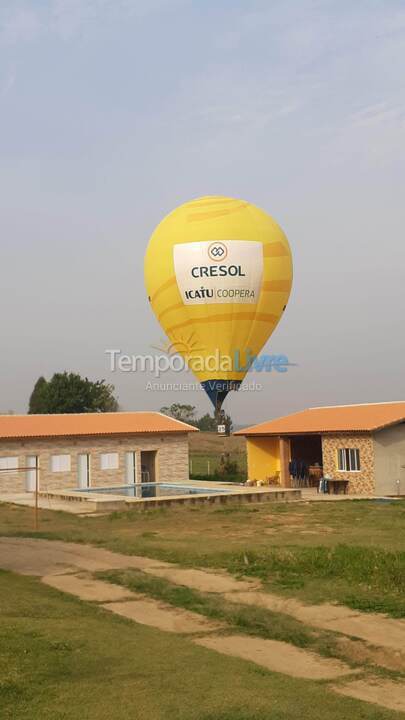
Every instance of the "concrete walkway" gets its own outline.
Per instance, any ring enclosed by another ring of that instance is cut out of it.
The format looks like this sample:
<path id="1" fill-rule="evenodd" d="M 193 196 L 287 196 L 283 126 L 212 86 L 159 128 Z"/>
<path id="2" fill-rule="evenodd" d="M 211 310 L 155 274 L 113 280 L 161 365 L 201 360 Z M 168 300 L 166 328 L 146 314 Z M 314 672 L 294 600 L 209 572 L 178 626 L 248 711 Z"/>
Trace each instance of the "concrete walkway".
<path id="1" fill-rule="evenodd" d="M 93 508 L 90 504 L 69 502 L 55 499 L 51 499 L 40 496 L 38 498 L 38 508 L 44 510 L 61 511 L 76 515 L 85 517 L 91 515 L 102 515 L 107 513 L 95 512 Z M 35 506 L 35 498 L 34 493 L 25 492 L 21 493 L 1 493 L 0 498 L 0 502 L 34 508 Z"/>
<path id="2" fill-rule="evenodd" d="M 332 658 L 326 658 L 284 642 L 227 633 L 227 625 L 209 620 L 205 616 L 166 604 L 116 585 L 92 578 L 91 573 L 105 570 L 134 568 L 156 577 L 162 577 L 173 583 L 208 593 L 218 593 L 225 601 L 258 606 L 289 615 L 313 627 L 330 629 L 343 634 L 357 637 L 400 654 L 405 648 L 405 621 L 389 619 L 384 616 L 358 613 L 344 607 L 332 605 L 308 606 L 294 599 L 288 599 L 261 591 L 260 583 L 248 580 L 238 580 L 226 573 L 182 568 L 174 564 L 139 556 L 129 556 L 86 545 L 38 539 L 1 537 L 0 542 L 0 568 L 28 575 L 40 576 L 44 583 L 63 592 L 69 593 L 85 601 L 100 603 L 104 609 L 136 622 L 164 631 L 190 635 L 193 642 L 212 650 L 248 660 L 276 672 L 314 680 L 342 680 L 331 690 L 405 712 L 405 689 L 401 683 L 372 678 L 354 679 L 353 674 L 358 672 L 342 661 Z"/>

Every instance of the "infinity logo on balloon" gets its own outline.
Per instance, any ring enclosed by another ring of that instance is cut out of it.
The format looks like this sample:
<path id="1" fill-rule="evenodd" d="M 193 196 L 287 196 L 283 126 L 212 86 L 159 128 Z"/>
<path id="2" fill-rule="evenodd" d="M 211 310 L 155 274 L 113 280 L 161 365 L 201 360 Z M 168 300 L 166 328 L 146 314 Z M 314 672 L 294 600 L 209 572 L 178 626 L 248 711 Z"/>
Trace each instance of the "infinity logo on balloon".
<path id="1" fill-rule="evenodd" d="M 214 243 L 209 246 L 208 251 L 208 257 L 214 261 L 224 260 L 227 255 L 227 248 L 221 243 Z"/>

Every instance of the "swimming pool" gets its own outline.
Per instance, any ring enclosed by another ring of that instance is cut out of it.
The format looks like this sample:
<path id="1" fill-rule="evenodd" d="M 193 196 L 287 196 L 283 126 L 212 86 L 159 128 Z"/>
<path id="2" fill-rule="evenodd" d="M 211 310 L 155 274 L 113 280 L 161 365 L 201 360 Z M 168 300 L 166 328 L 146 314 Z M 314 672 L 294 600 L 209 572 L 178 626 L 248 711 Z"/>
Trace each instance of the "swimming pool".
<path id="1" fill-rule="evenodd" d="M 99 493 L 100 494 L 110 494 L 137 498 L 141 499 L 145 498 L 164 497 L 169 497 L 187 495 L 200 495 L 224 493 L 231 493 L 233 489 L 219 488 L 211 488 L 183 485 L 179 485 L 172 483 L 138 483 L 138 484 L 110 487 L 104 487 L 82 488 L 77 491 L 87 494 Z"/>

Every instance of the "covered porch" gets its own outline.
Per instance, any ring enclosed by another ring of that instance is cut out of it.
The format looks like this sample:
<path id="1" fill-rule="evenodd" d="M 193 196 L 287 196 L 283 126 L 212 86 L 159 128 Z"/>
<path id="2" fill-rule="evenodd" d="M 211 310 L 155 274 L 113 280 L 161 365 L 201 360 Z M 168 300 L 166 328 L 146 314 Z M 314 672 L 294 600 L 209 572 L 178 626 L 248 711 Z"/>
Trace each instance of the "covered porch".
<path id="1" fill-rule="evenodd" d="M 268 436 L 253 436 L 247 437 L 247 450 L 248 480 L 273 485 L 278 485 L 285 488 L 294 487 L 305 488 L 318 487 L 319 481 L 323 474 L 322 441 L 321 434 L 309 434 Z"/>

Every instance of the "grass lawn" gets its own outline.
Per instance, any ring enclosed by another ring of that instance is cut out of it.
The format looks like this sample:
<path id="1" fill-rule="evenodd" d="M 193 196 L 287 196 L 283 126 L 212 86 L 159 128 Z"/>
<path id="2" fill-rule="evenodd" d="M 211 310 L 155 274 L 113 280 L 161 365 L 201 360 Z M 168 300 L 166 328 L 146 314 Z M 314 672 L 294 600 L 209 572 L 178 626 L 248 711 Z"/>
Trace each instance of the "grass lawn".
<path id="1" fill-rule="evenodd" d="M 218 467 L 222 453 L 229 453 L 231 462 L 237 462 L 240 473 L 246 474 L 247 468 L 246 441 L 244 437 L 234 436 L 222 437 L 214 433 L 200 432 L 198 433 L 191 433 L 189 437 L 190 461 L 190 472 L 194 475 L 202 475 L 213 474 Z"/>
<path id="2" fill-rule="evenodd" d="M 307 601 L 337 601 L 362 610 L 387 612 L 395 617 L 405 617 L 405 502 L 380 503 L 371 501 L 330 502 L 306 503 L 271 503 L 258 506 L 226 506 L 218 509 L 207 506 L 159 509 L 142 512 L 135 511 L 96 518 L 81 518 L 63 513 L 42 511 L 39 536 L 78 542 L 86 542 L 130 554 L 142 554 L 191 566 L 226 568 L 236 575 L 243 574 L 258 577 L 270 588 L 279 593 L 299 597 Z M 33 512 L 30 508 L 2 505 L 0 509 L 0 533 L 4 535 L 33 535 Z"/>
<path id="3" fill-rule="evenodd" d="M 193 645 L 185 638 L 144 627 L 111 614 L 94 605 L 83 603 L 43 585 L 36 579 L 0 572 L 0 715 L 3 720 L 142 720 L 293 720 L 340 720 L 347 717 L 356 720 L 394 720 L 399 714 L 333 694 L 323 683 L 298 680 L 266 671 L 250 663 L 221 655 Z"/>

